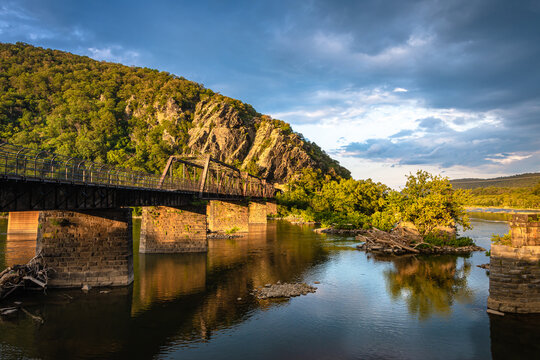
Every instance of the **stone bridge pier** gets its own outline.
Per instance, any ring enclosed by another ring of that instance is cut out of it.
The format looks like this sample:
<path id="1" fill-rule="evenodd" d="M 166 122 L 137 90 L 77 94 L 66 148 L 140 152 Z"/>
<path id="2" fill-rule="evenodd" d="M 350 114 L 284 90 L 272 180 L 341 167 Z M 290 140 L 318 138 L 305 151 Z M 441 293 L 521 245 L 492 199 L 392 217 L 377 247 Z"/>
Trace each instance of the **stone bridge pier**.
<path id="1" fill-rule="evenodd" d="M 98 286 L 120 286 L 132 284 L 134 278 L 133 261 L 132 213 L 130 208 L 120 209 L 73 211 L 11 212 L 8 221 L 8 243 L 13 245 L 13 256 L 17 256 L 9 265 L 24 264 L 37 254 L 41 254 L 44 262 L 52 271 L 47 286 L 64 288 L 79 287 L 83 285 Z M 24 245 L 22 250 L 19 244 Z"/>
<path id="2" fill-rule="evenodd" d="M 208 230 L 214 232 L 233 232 L 245 233 L 249 231 L 249 225 L 266 225 L 268 211 L 266 201 L 232 201 L 212 200 L 207 204 Z"/>
<path id="3" fill-rule="evenodd" d="M 74 211 L 40 211 L 39 218 L 36 252 L 41 254 L 46 264 L 54 270 L 49 281 L 49 286 L 67 288 L 85 285 L 96 286 L 121 286 L 130 284 L 134 281 L 133 261 L 132 208 L 117 209 Z"/>
<path id="4" fill-rule="evenodd" d="M 193 204 L 179 207 L 167 207 L 163 206 L 149 207 L 143 207 L 139 252 L 142 253 L 176 253 L 199 252 L 206 252 L 208 248 L 207 235 L 206 204 Z"/>
<path id="5" fill-rule="evenodd" d="M 492 245 L 491 250 L 489 295 L 487 308 L 502 312 L 515 313 L 540 313 L 540 214 L 516 214 L 510 223 L 511 231 L 511 245 Z"/>

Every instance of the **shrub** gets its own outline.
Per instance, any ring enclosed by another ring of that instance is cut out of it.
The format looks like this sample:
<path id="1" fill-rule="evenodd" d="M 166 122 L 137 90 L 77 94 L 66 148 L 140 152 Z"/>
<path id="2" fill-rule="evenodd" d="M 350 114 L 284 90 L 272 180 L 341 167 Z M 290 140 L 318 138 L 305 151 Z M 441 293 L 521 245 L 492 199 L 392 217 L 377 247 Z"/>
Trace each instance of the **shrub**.
<path id="1" fill-rule="evenodd" d="M 509 233 L 502 236 L 497 234 L 492 234 L 491 238 L 491 242 L 496 245 L 501 245 L 510 246 L 512 245 L 511 240 L 511 234 Z"/>

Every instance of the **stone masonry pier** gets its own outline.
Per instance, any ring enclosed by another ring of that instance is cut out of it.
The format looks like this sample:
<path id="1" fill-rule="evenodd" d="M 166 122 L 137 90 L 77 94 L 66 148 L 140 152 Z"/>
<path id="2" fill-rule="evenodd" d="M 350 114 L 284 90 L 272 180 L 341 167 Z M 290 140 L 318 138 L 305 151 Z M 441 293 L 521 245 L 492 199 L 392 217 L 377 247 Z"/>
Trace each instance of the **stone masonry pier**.
<path id="1" fill-rule="evenodd" d="M 206 209 L 206 205 L 188 205 L 180 207 L 167 207 L 163 206 L 155 207 L 143 207 L 139 252 L 142 253 L 176 253 L 199 252 L 206 252 L 208 248 L 207 237 L 207 230 Z"/>
<path id="2" fill-rule="evenodd" d="M 249 203 L 249 224 L 256 224 L 258 225 L 263 224 L 267 224 L 267 205 L 265 201 L 257 202 L 259 201 L 253 201 Z"/>
<path id="3" fill-rule="evenodd" d="M 273 216 L 277 215 L 278 211 L 277 210 L 277 205 L 275 201 L 268 201 L 266 202 L 267 216 Z"/>
<path id="4" fill-rule="evenodd" d="M 516 214 L 510 223 L 511 229 L 511 245 L 492 245 L 491 250 L 490 281 L 488 308 L 502 312 L 515 313 L 540 313 L 540 214 Z"/>
<path id="5" fill-rule="evenodd" d="M 41 253 L 46 264 L 54 270 L 49 281 L 49 287 L 79 287 L 83 285 L 98 286 L 120 286 L 132 284 L 134 278 L 133 263 L 132 212 L 130 208 L 117 209 L 76 211 L 41 211 L 39 215 L 39 223 L 37 237 L 37 253 Z"/>
<path id="6" fill-rule="evenodd" d="M 208 225 L 209 230 L 213 232 L 228 232 L 232 231 L 237 232 L 244 233 L 248 232 L 249 226 L 249 210 L 248 203 L 244 201 L 232 201 L 210 200 L 207 207 Z"/>

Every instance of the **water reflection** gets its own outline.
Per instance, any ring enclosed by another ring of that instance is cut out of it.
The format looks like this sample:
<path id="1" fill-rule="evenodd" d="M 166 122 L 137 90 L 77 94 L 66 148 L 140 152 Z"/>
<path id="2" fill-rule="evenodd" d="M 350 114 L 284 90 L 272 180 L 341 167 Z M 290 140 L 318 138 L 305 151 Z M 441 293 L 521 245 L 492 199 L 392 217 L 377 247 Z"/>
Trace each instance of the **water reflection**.
<path id="1" fill-rule="evenodd" d="M 495 315 L 490 315 L 491 350 L 493 359 L 532 359 L 537 358 L 540 353 L 540 333 L 538 329 L 540 329 L 540 315 L 535 315 L 517 316 L 508 314 L 503 317 Z"/>
<path id="2" fill-rule="evenodd" d="M 134 222 L 135 281 L 132 287 L 116 289 L 93 289 L 88 294 L 77 290 L 50 291 L 47 296 L 33 294 L 20 299 L 27 310 L 44 318 L 45 324 L 41 326 L 23 313 L 11 320 L 0 320 L 0 359 L 31 357 L 51 359 L 74 358 L 158 358 L 181 356 L 191 358 L 290 358 L 299 357 L 322 358 L 387 358 L 391 355 L 401 358 L 490 358 L 508 358 L 515 354 L 531 357 L 538 353 L 538 322 L 488 317 L 485 312 L 488 278 L 475 265 L 486 262 L 485 254 L 479 252 L 468 258 L 451 256 L 383 258 L 368 261 L 364 253 L 352 250 L 341 240 L 338 246 L 329 246 L 332 238 L 315 235 L 310 226 L 293 226 L 284 222 L 270 222 L 266 228 L 252 228 L 249 236 L 227 240 L 210 240 L 208 254 L 137 255 L 139 219 Z M 321 280 L 318 293 L 282 302 L 259 300 L 249 295 L 253 288 L 278 281 L 306 281 Z M 475 234 L 487 242 L 494 227 L 506 228 L 506 223 L 483 221 Z M 0 234 L 7 232 L 7 221 L 0 220 Z M 7 237 L 0 235 L 0 251 L 6 247 Z M 5 262 L 6 255 L 0 254 L 0 268 Z M 461 310 L 456 310 L 456 303 L 467 303 Z"/>
<path id="3" fill-rule="evenodd" d="M 409 313 L 418 317 L 419 321 L 428 319 L 434 314 L 447 316 L 451 314 L 453 305 L 455 301 L 463 303 L 471 302 L 473 298 L 472 293 L 468 287 L 467 278 L 471 270 L 471 263 L 466 259 L 450 255 L 446 256 L 424 257 L 400 257 L 392 259 L 393 268 L 384 271 L 388 292 L 394 300 L 402 299 L 406 301 Z"/>
<path id="4" fill-rule="evenodd" d="M 252 290 L 269 282 L 290 281 L 303 278 L 303 274 L 314 264 L 326 261 L 327 255 L 322 244 L 311 241 L 306 242 L 304 237 L 313 235 L 300 228 L 278 235 L 280 226 L 274 223 L 266 227 L 253 228 L 248 236 L 226 240 L 210 240 L 208 253 L 195 254 L 135 255 L 135 283 L 130 287 L 118 289 L 92 289 L 87 295 L 79 290 L 62 290 L 50 291 L 48 295 L 28 296 L 20 299 L 30 311 L 43 317 L 45 323 L 42 327 L 21 312 L 15 320 L 0 322 L 0 357 L 18 358 L 22 356 L 49 358 L 150 358 L 170 347 L 187 346 L 193 343 L 208 342 L 214 334 L 244 322 L 258 309 L 269 307 L 273 302 L 260 301 L 249 295 Z M 137 249 L 140 220 L 134 220 L 135 236 L 134 243 Z M 7 349 L 11 349 L 15 352 L 10 357 Z"/>

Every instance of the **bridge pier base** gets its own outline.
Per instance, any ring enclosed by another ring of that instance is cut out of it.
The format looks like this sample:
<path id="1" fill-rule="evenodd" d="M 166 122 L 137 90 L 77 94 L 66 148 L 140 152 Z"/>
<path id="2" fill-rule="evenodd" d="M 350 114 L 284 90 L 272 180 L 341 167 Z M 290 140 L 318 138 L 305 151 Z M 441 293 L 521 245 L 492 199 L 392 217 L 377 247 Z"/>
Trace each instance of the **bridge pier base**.
<path id="1" fill-rule="evenodd" d="M 277 205 L 275 201 L 267 201 L 266 204 L 267 216 L 273 216 L 277 215 Z"/>
<path id="2" fill-rule="evenodd" d="M 62 288 L 79 287 L 83 285 L 98 286 L 120 286 L 132 284 L 134 277 L 133 262 L 132 209 L 128 208 L 117 209 L 76 211 L 40 211 L 37 239 L 37 253 L 41 252 L 46 265 L 54 270 L 49 281 L 49 286 Z"/>
<path id="3" fill-rule="evenodd" d="M 265 201 L 260 202 L 256 201 L 251 201 L 249 204 L 249 224 L 266 224 L 267 222 L 267 205 Z"/>
<path id="4" fill-rule="evenodd" d="M 249 211 L 248 204 L 244 201 L 232 201 L 210 200 L 207 207 L 208 227 L 211 232 L 229 232 L 234 230 L 236 232 L 248 232 L 249 228 Z"/>
<path id="5" fill-rule="evenodd" d="M 540 313 L 540 215 L 519 214 L 514 216 L 510 224 L 511 228 L 511 245 L 491 245 L 491 251 L 488 308 L 502 312 L 517 313 Z"/>
<path id="6" fill-rule="evenodd" d="M 167 207 L 163 206 L 155 207 L 143 207 L 141 230 L 139 253 L 176 253 L 199 252 L 206 252 L 208 248 L 207 237 L 206 210 L 204 206 L 187 205 L 180 207 Z"/>
<path id="7" fill-rule="evenodd" d="M 39 211 L 21 211 L 17 212 L 10 212 L 9 214 L 6 240 L 5 261 L 7 266 L 20 265 L 25 264 L 36 255 L 36 243 L 38 227 Z"/>

